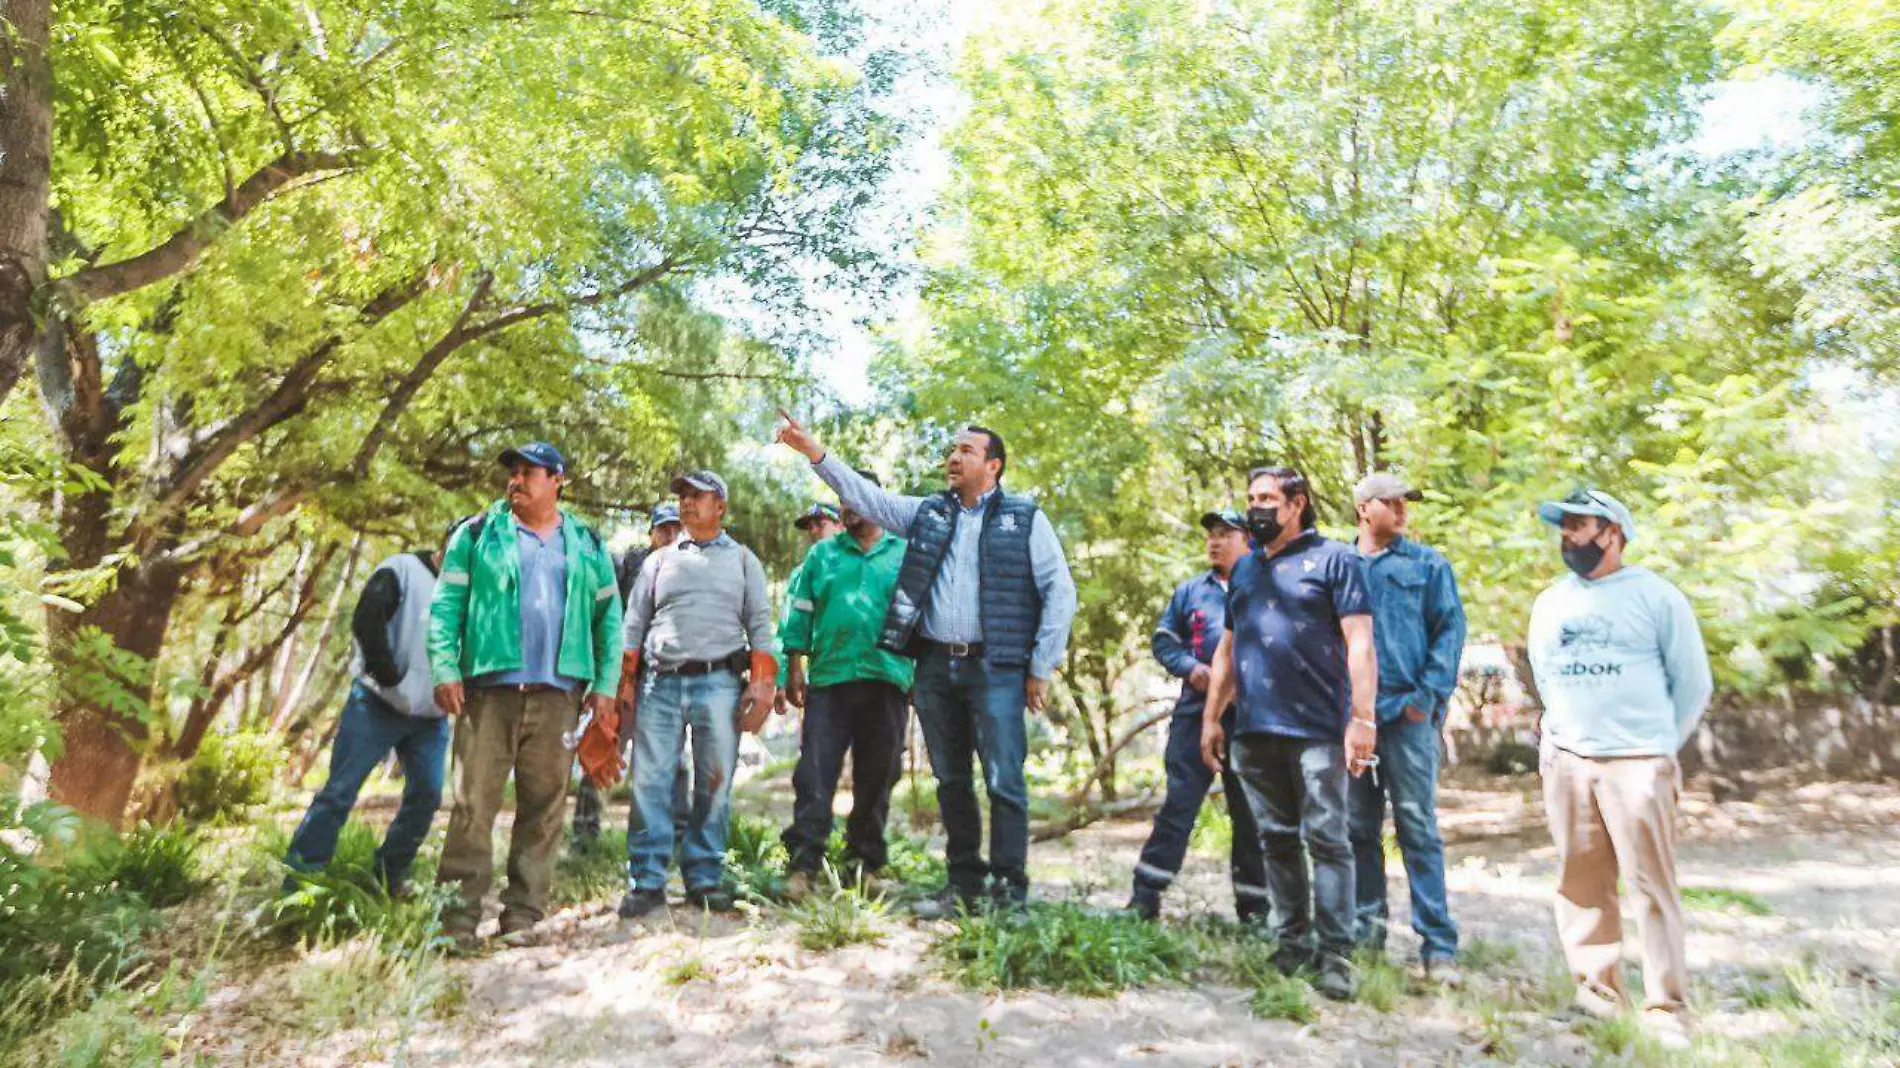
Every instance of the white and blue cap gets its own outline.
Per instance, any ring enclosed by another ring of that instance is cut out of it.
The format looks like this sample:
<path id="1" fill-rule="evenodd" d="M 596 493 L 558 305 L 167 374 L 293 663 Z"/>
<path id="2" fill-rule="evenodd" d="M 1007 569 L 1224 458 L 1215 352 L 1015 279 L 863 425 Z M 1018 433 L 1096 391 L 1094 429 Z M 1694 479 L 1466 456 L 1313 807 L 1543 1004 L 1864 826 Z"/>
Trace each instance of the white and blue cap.
<path id="1" fill-rule="evenodd" d="M 722 500 L 728 499 L 727 484 L 720 476 L 709 470 L 700 470 L 683 474 L 673 479 L 670 485 L 670 491 L 676 494 L 682 494 L 689 490 L 701 492 L 713 492 Z"/>
<path id="2" fill-rule="evenodd" d="M 650 528 L 655 529 L 668 524 L 679 525 L 681 521 L 677 506 L 671 503 L 661 503 L 652 508 L 649 515 Z"/>
<path id="3" fill-rule="evenodd" d="M 1545 523 L 1560 526 L 1565 516 L 1572 515 L 1597 517 L 1617 524 L 1621 529 L 1626 542 L 1633 542 L 1635 535 L 1633 520 L 1629 508 L 1616 498 L 1606 493 L 1585 487 L 1580 487 L 1560 501 L 1542 502 L 1538 508 L 1538 515 Z"/>
<path id="4" fill-rule="evenodd" d="M 497 458 L 499 464 L 510 467 L 518 463 L 524 463 L 543 468 L 553 474 L 566 474 L 565 459 L 559 451 L 549 443 L 536 441 L 504 450 Z"/>

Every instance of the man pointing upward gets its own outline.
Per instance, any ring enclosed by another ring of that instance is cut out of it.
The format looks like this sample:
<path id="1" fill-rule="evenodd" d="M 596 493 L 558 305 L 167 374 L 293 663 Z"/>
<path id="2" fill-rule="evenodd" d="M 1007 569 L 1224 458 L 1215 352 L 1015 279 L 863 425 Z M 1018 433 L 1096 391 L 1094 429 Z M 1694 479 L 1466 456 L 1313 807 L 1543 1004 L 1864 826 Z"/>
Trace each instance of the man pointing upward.
<path id="1" fill-rule="evenodd" d="M 1000 492 L 1007 454 L 1001 434 L 976 425 L 959 432 L 945 461 L 946 492 L 921 497 L 890 493 L 854 472 L 782 409 L 777 440 L 805 455 L 846 507 L 903 536 L 908 544 L 878 644 L 917 659 L 914 702 L 938 786 L 938 802 L 947 837 L 949 885 L 942 896 L 917 910 L 927 917 L 989 904 L 1014 909 L 1027 901 L 1028 796 L 1024 770 L 1027 748 L 1025 708 L 1042 711 L 1077 608 L 1076 590 L 1053 526 L 1033 500 Z M 972 785 L 973 753 L 982 761 L 991 809 L 988 863 L 981 851 L 981 816 Z"/>

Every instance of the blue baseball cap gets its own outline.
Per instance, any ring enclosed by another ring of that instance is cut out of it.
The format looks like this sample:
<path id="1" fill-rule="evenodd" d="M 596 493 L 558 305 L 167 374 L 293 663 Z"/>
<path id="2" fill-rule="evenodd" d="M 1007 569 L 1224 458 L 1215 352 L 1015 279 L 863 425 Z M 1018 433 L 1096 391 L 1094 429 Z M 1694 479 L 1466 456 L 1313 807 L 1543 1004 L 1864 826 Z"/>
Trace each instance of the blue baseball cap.
<path id="1" fill-rule="evenodd" d="M 822 503 L 815 503 L 794 521 L 794 526 L 800 530 L 805 530 L 818 523 L 827 520 L 837 522 L 841 521 L 840 515 L 837 509 L 830 505 Z"/>
<path id="2" fill-rule="evenodd" d="M 683 494 L 689 489 L 702 492 L 714 492 L 722 500 L 727 499 L 727 485 L 720 476 L 709 470 L 700 470 L 681 475 L 672 480 L 669 490 L 676 494 Z"/>
<path id="3" fill-rule="evenodd" d="M 504 450 L 498 457 L 498 463 L 504 466 L 512 466 L 518 463 L 525 463 L 543 468 L 553 474 L 566 474 L 566 464 L 563 455 L 551 444 L 544 442 L 530 442 L 524 445 Z"/>
<path id="4" fill-rule="evenodd" d="M 671 503 L 661 503 L 652 508 L 649 515 L 650 527 L 654 529 L 667 524 L 680 524 L 681 520 L 679 516 L 677 506 Z"/>
<path id="5" fill-rule="evenodd" d="M 1246 521 L 1239 511 L 1230 508 L 1207 512 L 1200 517 L 1200 524 L 1204 530 L 1212 531 L 1216 526 L 1223 526 L 1246 533 L 1247 529 Z"/>
<path id="6" fill-rule="evenodd" d="M 1538 506 L 1538 516 L 1546 523 L 1560 527 L 1566 515 L 1593 516 L 1615 523 L 1620 527 L 1626 542 L 1633 542 L 1636 534 L 1629 508 L 1611 495 L 1586 487 L 1579 487 L 1561 501 L 1544 502 Z"/>

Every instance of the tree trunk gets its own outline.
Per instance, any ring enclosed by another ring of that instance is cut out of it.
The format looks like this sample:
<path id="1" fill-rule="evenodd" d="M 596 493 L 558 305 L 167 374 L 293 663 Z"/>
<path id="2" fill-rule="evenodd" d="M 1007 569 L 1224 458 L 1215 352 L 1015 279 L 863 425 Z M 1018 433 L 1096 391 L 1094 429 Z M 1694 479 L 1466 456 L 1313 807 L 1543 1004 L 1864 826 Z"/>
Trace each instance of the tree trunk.
<path id="1" fill-rule="evenodd" d="M 46 275 L 52 121 L 52 71 L 47 51 L 51 18 L 51 0 L 5 0 L 0 5 L 0 403 L 4 401 L 21 378 L 37 343 L 39 311 L 35 303 Z"/>
<path id="2" fill-rule="evenodd" d="M 123 818 L 142 760 L 149 727 L 136 716 L 111 707 L 76 685 L 84 674 L 98 669 L 79 655 L 74 643 L 84 628 L 96 627 L 125 651 L 146 658 L 146 666 L 133 678 L 118 680 L 124 689 L 141 701 L 151 701 L 155 683 L 153 669 L 181 590 L 182 572 L 174 566 L 140 566 L 121 571 L 116 587 L 85 612 L 74 615 L 51 609 L 47 640 L 60 692 L 56 709 L 63 740 L 63 751 L 52 767 L 48 790 L 52 799 L 83 814 L 116 825 Z"/>

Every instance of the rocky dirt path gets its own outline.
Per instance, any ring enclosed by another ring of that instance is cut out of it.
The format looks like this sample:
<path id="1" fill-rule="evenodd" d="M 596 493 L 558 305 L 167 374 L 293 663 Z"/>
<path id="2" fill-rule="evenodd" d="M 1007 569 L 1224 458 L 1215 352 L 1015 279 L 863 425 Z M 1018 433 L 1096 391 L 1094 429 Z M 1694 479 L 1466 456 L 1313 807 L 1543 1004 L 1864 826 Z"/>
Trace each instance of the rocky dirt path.
<path id="1" fill-rule="evenodd" d="M 340 1033 L 281 1045 L 268 1060 L 279 1064 L 563 1066 L 861 1065 L 928 1062 L 979 1065 L 1438 1065 L 1510 1060 L 1544 1064 L 1587 1064 L 1602 1056 L 1580 1025 L 1530 1005 L 1556 962 L 1549 908 L 1553 856 L 1523 781 L 1446 790 L 1453 909 L 1479 959 L 1465 992 L 1412 991 L 1390 1012 L 1321 1003 L 1311 1024 L 1253 1018 L 1245 990 L 1217 986 L 1140 989 L 1108 999 L 967 992 L 942 979 L 928 954 L 934 928 L 892 915 L 881 944 L 815 954 L 798 947 L 795 927 L 773 911 L 737 919 L 697 920 L 680 908 L 656 924 L 621 923 L 600 903 L 554 917 L 549 943 L 456 963 L 466 1000 L 448 1019 L 423 1019 L 405 1041 Z M 1704 1029 L 1739 1038 L 1787 1027 L 1762 992 L 1792 966 L 1839 985 L 1894 989 L 1900 962 L 1900 788 L 1826 785 L 1776 792 L 1720 805 L 1692 793 L 1684 813 L 1683 882 L 1699 891 L 1690 913 L 1690 952 Z M 1037 895 L 1118 907 L 1146 825 L 1128 821 L 1092 827 L 1032 852 Z M 1229 910 L 1222 864 L 1196 854 L 1169 902 L 1171 920 Z M 1402 958 L 1416 946 L 1409 930 L 1396 930 L 1393 951 Z"/>

